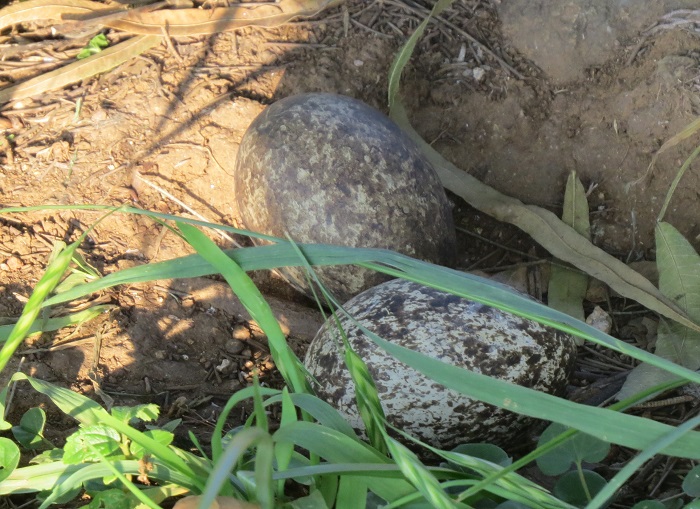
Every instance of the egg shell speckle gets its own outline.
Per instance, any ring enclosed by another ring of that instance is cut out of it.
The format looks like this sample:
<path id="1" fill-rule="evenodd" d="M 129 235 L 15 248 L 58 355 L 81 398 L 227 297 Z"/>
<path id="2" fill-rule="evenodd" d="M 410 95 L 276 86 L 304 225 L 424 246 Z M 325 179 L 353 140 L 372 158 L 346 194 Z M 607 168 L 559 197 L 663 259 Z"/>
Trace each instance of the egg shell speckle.
<path id="1" fill-rule="evenodd" d="M 383 338 L 442 361 L 502 380 L 557 395 L 564 391 L 575 361 L 576 347 L 570 336 L 539 324 L 501 311 L 497 309 L 408 281 L 397 279 L 368 290 L 350 300 L 344 307 L 360 324 Z M 389 423 L 434 446 L 447 449 L 466 442 L 488 442 L 507 446 L 517 433 L 532 421 L 528 418 L 472 399 L 448 389 L 395 359 L 377 346 L 346 317 L 340 317 L 342 326 L 353 349 L 366 363 L 376 386 Z M 320 397 L 335 406 L 354 428 L 361 431 L 364 427 L 356 407 L 354 385 L 344 363 L 340 338 L 333 320 L 329 320 L 318 333 L 308 349 L 304 364 L 318 383 L 314 387 Z"/>
<path id="2" fill-rule="evenodd" d="M 238 153 L 234 178 L 234 193 L 242 222 L 247 229 L 284 238 L 287 233 L 297 242 L 385 248 L 438 264 L 451 265 L 455 254 L 455 232 L 448 200 L 436 172 L 413 141 L 387 117 L 362 102 L 341 95 L 314 93 L 290 97 L 274 103 L 256 118 L 244 136 Z M 387 278 L 370 270 L 349 266 L 316 268 L 321 279 L 340 300 L 344 301 Z M 299 290 L 309 293 L 303 268 L 288 268 L 281 271 Z"/>

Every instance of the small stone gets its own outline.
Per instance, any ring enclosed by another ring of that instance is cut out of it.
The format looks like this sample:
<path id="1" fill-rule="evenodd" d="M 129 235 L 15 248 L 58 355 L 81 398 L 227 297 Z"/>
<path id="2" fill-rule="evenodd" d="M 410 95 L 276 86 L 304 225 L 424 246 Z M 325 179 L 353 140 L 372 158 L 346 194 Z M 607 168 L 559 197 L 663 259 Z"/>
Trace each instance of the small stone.
<path id="1" fill-rule="evenodd" d="M 166 357 L 166 352 L 163 350 L 156 350 L 153 355 L 158 360 L 164 360 Z"/>
<path id="2" fill-rule="evenodd" d="M 244 367 L 247 369 L 252 369 L 254 366 L 254 362 L 249 360 L 245 362 Z"/>
<path id="3" fill-rule="evenodd" d="M 10 256 L 5 262 L 7 264 L 7 268 L 10 270 L 17 270 L 21 268 L 24 264 L 18 257 L 14 256 Z"/>
<path id="4" fill-rule="evenodd" d="M 266 370 L 271 370 L 275 368 L 275 365 L 273 361 L 269 360 L 263 364 L 263 365 Z"/>
<path id="5" fill-rule="evenodd" d="M 224 358 L 221 362 L 215 369 L 219 372 L 223 373 L 225 370 L 231 366 L 231 362 L 228 358 Z"/>
<path id="6" fill-rule="evenodd" d="M 472 72 L 473 76 L 476 81 L 481 81 L 483 78 L 485 74 L 485 70 L 483 68 L 477 67 L 478 68 L 474 68 Z"/>
<path id="7" fill-rule="evenodd" d="M 359 59 L 355 59 L 353 62 L 356 67 L 360 67 L 364 65 L 364 61 L 363 61 Z"/>
<path id="8" fill-rule="evenodd" d="M 249 359 L 252 357 L 252 351 L 249 349 L 244 349 L 241 353 L 240 355 L 244 358 Z"/>
<path id="9" fill-rule="evenodd" d="M 609 334 L 612 328 L 612 319 L 610 315 L 599 306 L 596 306 L 593 311 L 586 319 L 586 323 L 599 330 L 607 334 Z"/>
<path id="10" fill-rule="evenodd" d="M 245 347 L 244 342 L 238 339 L 231 338 L 227 340 L 224 346 L 224 348 L 228 353 L 236 355 L 242 352 Z"/>

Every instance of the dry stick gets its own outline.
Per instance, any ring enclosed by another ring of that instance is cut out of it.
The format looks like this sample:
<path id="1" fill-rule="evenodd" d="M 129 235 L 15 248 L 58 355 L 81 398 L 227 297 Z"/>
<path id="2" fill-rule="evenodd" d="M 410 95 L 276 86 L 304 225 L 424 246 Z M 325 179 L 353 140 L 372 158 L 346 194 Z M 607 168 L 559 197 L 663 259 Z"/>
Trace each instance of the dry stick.
<path id="1" fill-rule="evenodd" d="M 207 222 L 211 222 L 205 217 L 165 190 L 141 176 L 138 171 L 134 171 L 134 177 L 155 190 L 167 198 L 171 200 L 194 216 L 198 219 Z M 237 247 L 243 247 L 226 233 L 219 230 L 216 230 L 219 236 L 230 242 Z"/>

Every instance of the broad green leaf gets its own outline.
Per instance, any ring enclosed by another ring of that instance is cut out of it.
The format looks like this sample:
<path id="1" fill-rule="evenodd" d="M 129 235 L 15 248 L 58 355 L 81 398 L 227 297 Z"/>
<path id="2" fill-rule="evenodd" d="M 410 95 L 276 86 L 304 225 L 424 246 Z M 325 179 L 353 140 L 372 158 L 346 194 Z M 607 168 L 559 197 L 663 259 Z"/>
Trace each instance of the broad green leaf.
<path id="1" fill-rule="evenodd" d="M 692 497 L 700 497 L 700 466 L 696 466 L 689 471 L 683 481 L 682 486 L 683 491 L 688 495 Z"/>
<path id="2" fill-rule="evenodd" d="M 470 443 L 459 445 L 452 450 L 453 453 L 461 454 L 480 459 L 485 460 L 500 466 L 505 467 L 511 464 L 512 460 L 504 450 L 494 444 L 486 443 Z M 454 468 L 461 468 L 463 467 L 450 462 L 450 466 Z"/>
<path id="3" fill-rule="evenodd" d="M 18 466 L 20 458 L 20 451 L 18 446 L 11 440 L 0 436 L 0 483 L 12 474 Z"/>
<path id="4" fill-rule="evenodd" d="M 26 448 L 31 449 L 36 449 L 46 443 L 43 437 L 43 432 L 46 421 L 46 416 L 44 410 L 38 407 L 35 407 L 28 410 L 22 417 L 19 425 L 12 428 L 12 433 L 19 443 Z"/>
<path id="5" fill-rule="evenodd" d="M 586 506 L 591 499 L 605 486 L 606 482 L 604 478 L 595 472 L 587 470 L 580 471 L 570 471 L 558 479 L 553 489 L 553 494 L 565 502 L 580 507 Z"/>
<path id="6" fill-rule="evenodd" d="M 567 441 L 541 456 L 537 460 L 537 465 L 544 474 L 554 476 L 564 473 L 574 464 L 580 465 L 584 461 L 594 463 L 602 461 L 610 451 L 610 444 L 591 435 L 583 433 L 578 433 Z M 567 427 L 552 422 L 541 435 L 538 443 L 539 447 L 567 431 Z"/>
<path id="7" fill-rule="evenodd" d="M 105 48 L 109 46 L 109 41 L 104 34 L 100 33 L 94 37 L 88 42 L 87 46 L 80 51 L 76 56 L 77 59 L 80 60 L 87 58 L 92 55 L 101 52 Z"/>
<path id="8" fill-rule="evenodd" d="M 98 424 L 82 428 L 68 437 L 64 449 L 63 463 L 71 464 L 99 461 L 101 458 L 98 453 L 104 456 L 109 456 L 120 450 L 120 436 L 118 432 L 106 425 Z M 93 447 L 97 452 L 92 451 Z"/>
<path id="9" fill-rule="evenodd" d="M 150 422 L 154 421 L 159 417 L 160 409 L 156 404 L 143 404 L 129 407 L 125 406 L 116 406 L 111 409 L 110 413 L 116 418 L 126 424 L 130 423 L 136 419 L 146 422 Z"/>
<path id="10" fill-rule="evenodd" d="M 662 293 L 672 300 L 695 321 L 700 321 L 700 257 L 689 242 L 670 223 L 657 223 L 655 232 L 659 278 L 659 287 Z M 655 354 L 692 370 L 700 369 L 700 333 L 675 322 L 671 322 L 662 318 L 659 325 Z M 617 397 L 623 399 L 654 385 L 679 378 L 668 372 L 647 364 L 640 364 L 631 372 Z"/>
<path id="11" fill-rule="evenodd" d="M 111 489 L 109 490 L 95 493 L 91 495 L 92 499 L 86 508 L 91 509 L 133 509 L 135 501 L 134 498 L 120 489 Z"/>
<path id="12" fill-rule="evenodd" d="M 352 476 L 341 476 L 340 478 L 335 507 L 346 509 L 365 509 L 367 500 L 367 489 L 366 485 L 361 478 L 359 479 Z"/>
<path id="13" fill-rule="evenodd" d="M 207 467 L 205 462 L 200 458 L 180 450 L 177 453 L 117 419 L 92 400 L 74 392 L 28 376 L 21 372 L 13 374 L 12 380 L 27 380 L 35 390 L 46 395 L 64 412 L 85 425 L 97 424 L 101 423 L 126 436 L 146 448 L 161 461 L 177 472 L 185 475 L 193 484 L 187 483 L 183 485 L 202 489 L 207 473 Z"/>
<path id="14" fill-rule="evenodd" d="M 588 276 L 578 270 L 564 266 L 562 261 L 552 265 L 548 289 L 548 306 L 568 314 L 573 317 L 583 321 L 585 319 L 583 305 L 588 285 Z M 588 240 L 590 240 L 589 210 L 585 190 L 580 180 L 576 177 L 576 173 L 572 172 L 568 179 L 565 194 L 562 221 Z M 577 342 L 582 345 L 582 340 Z"/>
<path id="15" fill-rule="evenodd" d="M 63 449 L 58 448 L 54 448 L 42 452 L 36 456 L 31 459 L 29 463 L 38 465 L 57 462 L 62 460 L 63 454 Z"/>
<path id="16" fill-rule="evenodd" d="M 167 446 L 171 444 L 174 438 L 173 433 L 164 430 L 156 429 L 143 431 L 143 435 L 152 439 L 165 446 Z M 130 453 L 137 459 L 141 459 L 146 454 L 151 452 L 146 450 L 143 446 L 134 442 L 130 442 Z"/>

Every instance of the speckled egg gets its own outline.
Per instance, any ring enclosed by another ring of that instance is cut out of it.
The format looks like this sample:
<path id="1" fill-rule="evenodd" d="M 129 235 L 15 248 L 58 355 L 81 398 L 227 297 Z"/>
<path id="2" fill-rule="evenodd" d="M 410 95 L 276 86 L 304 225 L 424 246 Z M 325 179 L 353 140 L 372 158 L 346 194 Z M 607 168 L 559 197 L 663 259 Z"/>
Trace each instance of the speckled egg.
<path id="1" fill-rule="evenodd" d="M 397 279 L 367 290 L 349 301 L 344 307 L 363 326 L 385 339 L 442 361 L 502 380 L 556 395 L 562 395 L 575 361 L 576 348 L 572 337 L 555 330 L 497 309 L 415 283 Z M 444 387 L 395 359 L 377 346 L 349 319 L 341 317 L 341 323 L 353 348 L 366 363 L 378 390 L 380 399 L 389 423 L 434 446 L 449 449 L 461 443 L 485 441 L 506 446 L 531 422 L 529 418 L 472 399 Z M 334 322 L 330 319 L 318 333 L 307 351 L 305 365 L 318 384 L 314 385 L 318 395 L 337 408 L 355 429 L 362 430 L 363 426 L 355 402 L 354 385 L 344 363 L 341 342 Z"/>
<path id="2" fill-rule="evenodd" d="M 400 128 L 384 115 L 358 100 L 334 94 L 314 93 L 290 97 L 272 104 L 256 118 L 243 137 L 237 156 L 234 179 L 234 193 L 242 223 L 247 229 L 284 238 L 287 234 L 298 243 L 320 243 L 349 246 L 385 248 L 438 264 L 450 265 L 455 252 L 455 233 L 448 200 L 436 172 L 417 146 Z M 351 266 L 317 268 L 320 278 L 342 302 L 387 278 L 375 272 Z M 303 268 L 291 268 L 281 271 L 296 288 L 309 293 Z"/>

